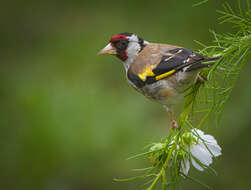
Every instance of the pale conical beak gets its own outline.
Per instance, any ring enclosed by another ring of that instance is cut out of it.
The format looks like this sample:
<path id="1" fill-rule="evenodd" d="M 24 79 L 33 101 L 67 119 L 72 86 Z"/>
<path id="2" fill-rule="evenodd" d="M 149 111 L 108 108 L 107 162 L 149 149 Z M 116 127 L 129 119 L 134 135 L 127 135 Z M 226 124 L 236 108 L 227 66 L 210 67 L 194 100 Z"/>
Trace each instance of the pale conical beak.
<path id="1" fill-rule="evenodd" d="M 107 54 L 116 54 L 116 49 L 109 43 L 107 46 L 100 51 L 99 50 L 98 55 Z"/>

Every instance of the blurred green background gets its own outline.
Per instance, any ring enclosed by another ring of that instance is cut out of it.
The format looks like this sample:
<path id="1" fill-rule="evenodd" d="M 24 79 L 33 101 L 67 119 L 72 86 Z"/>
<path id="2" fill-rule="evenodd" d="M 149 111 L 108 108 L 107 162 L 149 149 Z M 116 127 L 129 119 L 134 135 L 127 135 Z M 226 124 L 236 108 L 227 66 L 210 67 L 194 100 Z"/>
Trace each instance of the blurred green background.
<path id="1" fill-rule="evenodd" d="M 129 87 L 125 79 L 125 74 L 122 64 L 117 58 L 110 56 L 96 56 L 97 52 L 104 47 L 112 35 L 122 32 L 134 32 L 149 41 L 175 44 L 196 50 L 200 47 L 192 40 L 197 40 L 209 45 L 213 39 L 208 29 L 213 29 L 220 33 L 233 31 L 230 25 L 218 25 L 216 9 L 222 9 L 222 1 L 211 1 L 198 7 L 191 6 L 198 1 L 176 0 L 154 1 L 133 0 L 123 1 L 82 1 L 25 1 L 12 0 L 1 3 L 0 12 L 0 64 L 0 190 L 74 190 L 119 189 L 123 190 L 134 189 L 140 189 L 144 181 L 122 182 L 114 182 L 112 178 L 121 177 L 130 177 L 138 174 L 130 169 L 144 167 L 149 165 L 147 160 L 136 159 L 127 161 L 126 159 L 136 153 L 142 152 L 144 146 L 167 136 L 169 130 L 167 114 L 161 106 L 149 101 Z M 251 154 L 250 141 L 251 127 L 251 94 L 250 77 L 251 67 L 248 63 L 240 78 L 226 107 L 220 127 L 211 126 L 204 130 L 214 135 L 223 149 L 223 155 L 212 165 L 218 172 L 218 176 L 192 169 L 190 174 L 217 189 L 248 189 L 251 185 L 251 164 L 250 160 Z M 186 180 L 183 185 L 185 189 L 203 189 L 203 187 Z M 236 7 L 236 0 L 228 1 Z"/>

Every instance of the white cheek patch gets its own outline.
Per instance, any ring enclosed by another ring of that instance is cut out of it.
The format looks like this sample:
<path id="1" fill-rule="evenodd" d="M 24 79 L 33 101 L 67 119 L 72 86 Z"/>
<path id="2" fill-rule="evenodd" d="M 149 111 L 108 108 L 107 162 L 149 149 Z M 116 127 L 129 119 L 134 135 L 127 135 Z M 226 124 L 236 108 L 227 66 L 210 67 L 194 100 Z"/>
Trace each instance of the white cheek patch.
<path id="1" fill-rule="evenodd" d="M 139 43 L 138 38 L 136 35 L 133 35 L 129 37 L 129 42 L 127 50 L 128 56 L 128 57 L 131 56 L 138 55 L 138 51 L 139 52 L 141 48 Z"/>
<path id="2" fill-rule="evenodd" d="M 128 46 L 127 51 L 128 57 L 138 55 L 138 51 L 139 52 L 141 48 L 139 44 L 135 42 L 130 42 Z"/>
<path id="3" fill-rule="evenodd" d="M 127 70 L 134 61 L 139 53 L 142 49 L 142 48 L 139 42 L 139 38 L 135 35 L 133 33 L 133 35 L 128 37 L 129 41 L 129 42 L 126 52 L 127 50 L 127 57 L 128 57 L 126 61 L 125 60 L 124 65 L 126 69 Z M 144 45 L 146 45 L 150 42 L 144 41 Z"/>
<path id="4" fill-rule="evenodd" d="M 128 37 L 129 39 L 129 41 L 133 42 L 131 41 L 138 42 L 138 37 L 137 36 L 133 34 L 133 35 Z"/>
<path id="5" fill-rule="evenodd" d="M 126 61 L 127 64 L 131 64 L 134 60 L 138 54 L 141 49 L 140 44 L 138 42 L 138 37 L 135 35 L 133 35 L 129 37 L 129 42 L 127 50 L 127 54 L 128 58 Z"/>

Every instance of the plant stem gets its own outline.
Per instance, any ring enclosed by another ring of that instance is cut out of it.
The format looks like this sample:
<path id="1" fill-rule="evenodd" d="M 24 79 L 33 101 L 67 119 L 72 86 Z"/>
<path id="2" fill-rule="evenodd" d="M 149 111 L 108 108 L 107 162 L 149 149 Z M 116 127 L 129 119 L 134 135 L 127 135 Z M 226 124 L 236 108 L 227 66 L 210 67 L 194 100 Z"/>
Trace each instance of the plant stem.
<path id="1" fill-rule="evenodd" d="M 172 153 L 174 150 L 176 146 L 175 147 L 175 142 L 172 146 L 172 147 L 168 154 L 167 159 L 166 159 L 164 164 L 161 169 L 161 171 L 160 171 L 155 179 L 151 185 L 148 189 L 148 190 L 152 190 L 153 188 L 156 184 L 160 178 L 161 176 L 166 175 L 162 173 L 165 173 L 165 170 L 168 165 L 169 161 L 171 157 Z"/>

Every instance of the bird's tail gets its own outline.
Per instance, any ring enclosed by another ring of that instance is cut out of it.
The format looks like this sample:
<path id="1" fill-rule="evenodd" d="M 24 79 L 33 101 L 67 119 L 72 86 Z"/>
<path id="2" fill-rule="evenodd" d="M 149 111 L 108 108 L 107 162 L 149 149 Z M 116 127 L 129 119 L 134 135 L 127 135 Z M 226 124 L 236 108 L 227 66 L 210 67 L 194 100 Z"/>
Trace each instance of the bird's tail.
<path id="1" fill-rule="evenodd" d="M 209 67 L 215 63 L 202 64 L 204 63 L 202 62 L 208 62 L 215 61 L 221 58 L 223 56 L 216 56 L 218 57 L 214 57 L 210 58 L 206 57 L 200 61 L 196 63 L 191 65 L 186 71 L 187 72 L 194 70 L 200 69 L 204 68 Z"/>
<path id="2" fill-rule="evenodd" d="M 208 62 L 217 60 L 221 58 L 223 56 L 216 56 L 218 57 L 213 57 L 211 58 L 205 57 L 205 59 L 201 61 L 204 62 Z"/>

